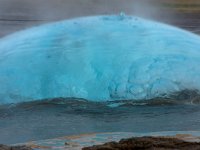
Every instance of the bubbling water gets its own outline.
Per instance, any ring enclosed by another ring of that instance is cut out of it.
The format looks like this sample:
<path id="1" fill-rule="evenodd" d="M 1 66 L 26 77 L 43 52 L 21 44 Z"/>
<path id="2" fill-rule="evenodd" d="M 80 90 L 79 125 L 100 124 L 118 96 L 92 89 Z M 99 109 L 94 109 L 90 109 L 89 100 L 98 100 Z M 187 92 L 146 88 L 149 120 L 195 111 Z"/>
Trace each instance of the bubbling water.
<path id="1" fill-rule="evenodd" d="M 192 90 L 200 90 L 200 37 L 196 35 L 178 28 L 132 16 L 126 16 L 122 14 L 119 16 L 102 16 L 86 17 L 52 23 L 29 29 L 10 35 L 0 40 L 0 103 L 13 103 L 43 99 L 61 97 L 67 97 L 82 98 L 93 101 L 122 100 L 130 100 L 151 99 L 157 97 L 161 97 L 187 89 Z"/>

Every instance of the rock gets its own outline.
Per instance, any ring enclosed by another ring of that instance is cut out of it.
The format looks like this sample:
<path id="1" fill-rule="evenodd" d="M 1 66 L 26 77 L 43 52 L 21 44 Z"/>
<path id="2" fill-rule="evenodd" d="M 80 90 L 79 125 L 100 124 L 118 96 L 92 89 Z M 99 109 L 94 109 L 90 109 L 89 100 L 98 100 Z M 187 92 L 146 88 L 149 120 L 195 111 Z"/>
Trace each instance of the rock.
<path id="1" fill-rule="evenodd" d="M 32 150 L 32 148 L 25 146 L 8 146 L 0 144 L 0 150 Z"/>
<path id="2" fill-rule="evenodd" d="M 187 142 L 176 138 L 162 137 L 136 137 L 128 139 L 123 139 L 118 142 L 110 142 L 102 145 L 98 145 L 90 147 L 86 147 L 81 150 L 131 150 L 135 149 L 140 150 L 189 150 L 187 149 L 194 150 L 199 150 L 200 148 L 200 143 L 194 142 Z"/>

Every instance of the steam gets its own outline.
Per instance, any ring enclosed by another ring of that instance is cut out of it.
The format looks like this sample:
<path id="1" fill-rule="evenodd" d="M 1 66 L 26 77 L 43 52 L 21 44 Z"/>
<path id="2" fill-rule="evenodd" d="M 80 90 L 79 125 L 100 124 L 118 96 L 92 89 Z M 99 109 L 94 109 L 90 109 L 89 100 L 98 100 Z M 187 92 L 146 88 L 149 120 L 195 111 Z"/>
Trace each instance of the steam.
<path id="1" fill-rule="evenodd" d="M 33 0 L 0 0 L 0 36 L 1 36 L 26 28 L 36 25 L 51 22 L 82 16 L 117 14 L 123 12 L 129 15 L 135 15 L 154 20 L 160 21 L 162 22 L 169 22 L 170 17 L 163 16 L 164 12 L 158 5 L 158 0 L 99 0 Z M 169 20 L 166 21 L 166 17 Z M 165 18 L 165 20 L 162 19 Z"/>
<path id="2" fill-rule="evenodd" d="M 22 18 L 20 19 L 49 21 L 60 20 L 81 16 L 99 15 L 104 14 L 114 14 L 122 12 L 129 14 L 141 16 L 147 18 L 156 18 L 163 13 L 157 2 L 154 0 L 112 0 L 75 0 L 33 0 L 0 0 L 0 13 L 1 18 L 4 17 L 11 19 Z"/>

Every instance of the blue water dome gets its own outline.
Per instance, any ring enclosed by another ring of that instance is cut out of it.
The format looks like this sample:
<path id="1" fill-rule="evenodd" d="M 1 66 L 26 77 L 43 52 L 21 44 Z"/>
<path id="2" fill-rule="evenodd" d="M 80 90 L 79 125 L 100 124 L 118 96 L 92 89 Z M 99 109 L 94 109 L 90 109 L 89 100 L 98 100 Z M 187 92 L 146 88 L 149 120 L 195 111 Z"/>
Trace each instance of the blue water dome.
<path id="1" fill-rule="evenodd" d="M 0 39 L 0 103 L 14 103 L 60 97 L 68 98 L 66 97 L 82 98 L 93 101 L 128 100 L 135 100 L 150 99 L 155 97 L 159 97 L 187 89 L 192 89 L 200 90 L 200 37 L 196 35 L 178 28 L 132 16 L 119 15 L 119 16 L 112 15 L 110 16 L 97 16 L 80 18 L 47 24 L 22 31 Z"/>

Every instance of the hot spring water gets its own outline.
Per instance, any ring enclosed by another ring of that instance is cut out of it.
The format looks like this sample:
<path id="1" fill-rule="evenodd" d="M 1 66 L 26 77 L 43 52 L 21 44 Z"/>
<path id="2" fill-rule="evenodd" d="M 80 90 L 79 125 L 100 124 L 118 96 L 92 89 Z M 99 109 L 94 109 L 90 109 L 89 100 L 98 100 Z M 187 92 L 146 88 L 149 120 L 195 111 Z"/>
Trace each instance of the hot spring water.
<path id="1" fill-rule="evenodd" d="M 0 103 L 13 103 L 43 99 L 61 97 L 69 97 L 82 98 L 94 101 L 121 100 L 131 100 L 149 99 L 181 91 L 186 89 L 193 90 L 200 90 L 200 37 L 183 30 L 156 22 L 150 21 L 135 17 L 121 15 L 119 16 L 100 16 L 75 19 L 41 26 L 22 31 L 6 37 L 0 40 Z"/>
<path id="2" fill-rule="evenodd" d="M 100 16 L 79 18 L 40 26 L 22 31 L 0 39 L 0 135 L 0 143 L 13 143 L 22 142 L 75 134 L 97 132 L 138 132 L 199 130 L 200 122 L 199 118 L 200 114 L 200 105 L 186 105 L 178 102 L 185 101 L 189 103 L 199 100 L 200 80 L 200 37 L 196 35 L 178 28 L 163 24 L 131 16 L 122 15 L 118 16 Z M 156 100 L 146 105 L 150 100 Z"/>

